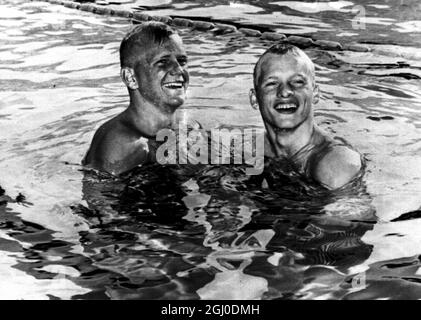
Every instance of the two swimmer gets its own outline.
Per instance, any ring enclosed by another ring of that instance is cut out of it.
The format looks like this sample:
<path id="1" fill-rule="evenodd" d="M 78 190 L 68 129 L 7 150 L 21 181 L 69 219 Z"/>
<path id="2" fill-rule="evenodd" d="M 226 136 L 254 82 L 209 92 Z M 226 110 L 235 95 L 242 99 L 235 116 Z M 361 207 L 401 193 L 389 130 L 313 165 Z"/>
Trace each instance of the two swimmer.
<path id="1" fill-rule="evenodd" d="M 180 37 L 172 28 L 160 22 L 149 22 L 134 28 L 123 40 L 120 47 L 121 77 L 129 91 L 130 103 L 127 109 L 101 126 L 95 134 L 90 148 L 83 161 L 84 165 L 115 174 L 123 173 L 141 164 L 154 160 L 155 136 L 159 130 L 173 127 L 175 120 L 175 111 L 184 103 L 189 82 L 189 75 L 187 65 L 187 55 Z M 260 111 L 265 127 L 265 156 L 276 161 L 292 160 L 298 171 L 330 189 L 336 189 L 348 183 L 360 172 L 362 165 L 360 154 L 344 143 L 329 138 L 314 124 L 313 105 L 317 104 L 319 99 L 319 88 L 315 80 L 315 70 L 313 62 L 301 49 L 288 44 L 277 44 L 268 49 L 259 59 L 254 70 L 254 88 L 250 93 L 250 101 L 252 106 Z"/>

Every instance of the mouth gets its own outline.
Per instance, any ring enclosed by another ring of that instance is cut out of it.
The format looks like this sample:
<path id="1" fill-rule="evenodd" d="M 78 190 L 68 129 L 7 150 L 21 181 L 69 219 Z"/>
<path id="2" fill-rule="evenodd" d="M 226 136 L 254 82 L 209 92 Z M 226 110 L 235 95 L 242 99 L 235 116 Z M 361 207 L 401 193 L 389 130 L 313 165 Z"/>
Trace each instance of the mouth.
<path id="1" fill-rule="evenodd" d="M 173 90 L 177 90 L 184 89 L 185 85 L 185 82 L 183 81 L 170 81 L 172 82 L 167 82 L 163 83 L 163 87 L 167 89 Z"/>
<path id="2" fill-rule="evenodd" d="M 291 114 L 295 113 L 298 109 L 298 105 L 294 103 L 279 103 L 275 105 L 274 108 L 278 113 L 285 114 Z"/>

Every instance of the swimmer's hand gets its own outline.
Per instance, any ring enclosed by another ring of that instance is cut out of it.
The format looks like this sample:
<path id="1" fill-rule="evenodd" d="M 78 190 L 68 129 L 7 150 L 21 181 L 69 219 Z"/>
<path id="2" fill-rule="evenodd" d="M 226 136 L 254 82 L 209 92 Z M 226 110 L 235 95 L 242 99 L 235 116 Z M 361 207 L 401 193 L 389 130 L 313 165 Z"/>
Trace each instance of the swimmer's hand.
<path id="1" fill-rule="evenodd" d="M 350 182 L 360 171 L 362 167 L 361 157 L 359 153 L 345 146 L 337 146 L 323 157 L 317 165 L 315 171 L 315 178 L 323 185 L 330 189 L 336 189 L 341 187 Z"/>

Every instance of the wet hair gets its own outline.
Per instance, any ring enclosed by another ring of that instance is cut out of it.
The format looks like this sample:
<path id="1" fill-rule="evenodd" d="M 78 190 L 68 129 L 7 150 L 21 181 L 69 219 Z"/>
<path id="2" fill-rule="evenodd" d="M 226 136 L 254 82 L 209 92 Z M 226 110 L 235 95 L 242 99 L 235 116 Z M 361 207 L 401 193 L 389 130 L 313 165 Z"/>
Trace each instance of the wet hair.
<path id="1" fill-rule="evenodd" d="M 280 43 L 272 46 L 268 49 L 261 55 L 254 68 L 253 76 L 254 86 L 256 90 L 258 82 L 260 75 L 260 69 L 263 58 L 268 54 L 272 54 L 282 56 L 288 55 L 289 54 L 295 57 L 300 57 L 306 60 L 307 65 L 309 66 L 309 70 L 314 80 L 315 78 L 315 68 L 313 63 L 306 53 L 297 47 L 291 44 L 285 43 Z"/>
<path id="2" fill-rule="evenodd" d="M 139 56 L 139 51 L 143 50 L 148 47 L 153 43 L 160 45 L 169 39 L 169 37 L 177 33 L 176 31 L 167 25 L 161 22 L 152 21 L 141 24 L 135 27 L 129 32 L 126 35 L 123 39 L 120 46 L 120 62 L 121 68 L 125 67 L 129 67 L 133 68 L 137 61 Z"/>

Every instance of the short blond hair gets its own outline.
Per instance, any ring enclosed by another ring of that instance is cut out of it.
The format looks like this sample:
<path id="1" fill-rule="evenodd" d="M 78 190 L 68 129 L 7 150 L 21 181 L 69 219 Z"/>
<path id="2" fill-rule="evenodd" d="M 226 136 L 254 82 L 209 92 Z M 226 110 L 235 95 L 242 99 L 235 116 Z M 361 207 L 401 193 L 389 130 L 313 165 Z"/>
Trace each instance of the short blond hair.
<path id="1" fill-rule="evenodd" d="M 122 41 L 120 47 L 120 62 L 121 68 L 128 67 L 133 68 L 138 58 L 138 51 L 149 47 L 151 43 L 161 44 L 170 38 L 169 37 L 178 33 L 173 28 L 161 22 L 151 21 L 139 25 L 135 27 L 129 32 L 126 35 Z"/>
<path id="2" fill-rule="evenodd" d="M 260 75 L 260 69 L 261 63 L 264 57 L 268 54 L 272 54 L 282 56 L 290 54 L 296 57 L 300 57 L 304 59 L 309 67 L 309 70 L 314 81 L 315 79 L 315 67 L 312 61 L 304 51 L 297 47 L 291 44 L 285 43 L 280 43 L 272 46 L 263 53 L 255 65 L 253 73 L 253 79 L 255 90 L 257 87 Z"/>

